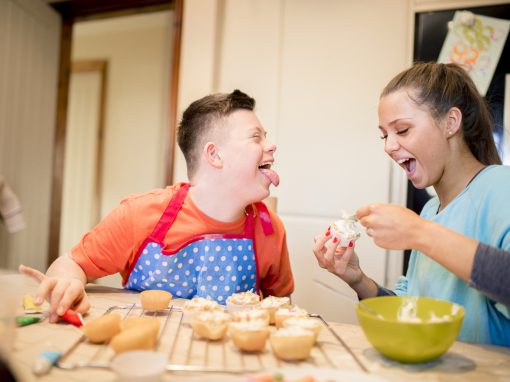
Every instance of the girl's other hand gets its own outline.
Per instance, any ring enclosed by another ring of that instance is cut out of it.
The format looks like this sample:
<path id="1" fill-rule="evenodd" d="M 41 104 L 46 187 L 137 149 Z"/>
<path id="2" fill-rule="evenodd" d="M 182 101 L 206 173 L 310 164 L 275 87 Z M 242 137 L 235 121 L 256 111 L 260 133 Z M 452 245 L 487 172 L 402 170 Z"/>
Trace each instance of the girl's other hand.
<path id="1" fill-rule="evenodd" d="M 354 243 L 350 243 L 350 247 L 339 247 L 339 242 L 337 238 L 331 239 L 331 234 L 329 230 L 323 234 L 317 235 L 314 239 L 315 243 L 313 247 L 314 254 L 319 264 L 319 266 L 326 269 L 339 277 L 351 286 L 360 282 L 362 278 L 363 274 L 359 266 L 359 260 L 354 250 Z"/>

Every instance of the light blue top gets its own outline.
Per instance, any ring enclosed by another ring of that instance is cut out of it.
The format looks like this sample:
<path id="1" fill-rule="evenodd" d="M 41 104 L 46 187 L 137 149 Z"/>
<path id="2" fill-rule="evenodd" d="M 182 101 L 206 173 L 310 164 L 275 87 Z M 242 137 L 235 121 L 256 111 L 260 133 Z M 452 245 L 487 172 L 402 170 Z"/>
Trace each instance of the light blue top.
<path id="1" fill-rule="evenodd" d="M 432 259 L 418 251 L 412 250 L 407 275 L 398 280 L 395 292 L 398 295 L 427 296 L 451 301 L 463 306 L 466 311 L 463 325 L 458 339 L 465 341 L 510 346 L 510 308 L 495 302 L 473 288 Z M 510 251 L 510 166 L 493 165 L 482 170 L 462 192 L 441 212 L 437 213 L 440 203 L 437 197 L 432 198 L 424 207 L 421 213 L 423 218 L 436 222 L 457 232 L 492 246 Z M 507 275 L 510 277 L 510 268 Z"/>

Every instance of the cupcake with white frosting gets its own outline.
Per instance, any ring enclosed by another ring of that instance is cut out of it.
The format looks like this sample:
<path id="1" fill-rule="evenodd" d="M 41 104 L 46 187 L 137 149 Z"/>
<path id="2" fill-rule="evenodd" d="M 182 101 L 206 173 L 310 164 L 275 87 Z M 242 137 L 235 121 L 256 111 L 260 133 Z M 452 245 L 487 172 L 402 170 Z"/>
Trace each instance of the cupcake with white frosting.
<path id="1" fill-rule="evenodd" d="M 224 307 L 217 303 L 216 301 L 201 297 L 196 296 L 189 300 L 186 301 L 183 306 L 183 322 L 189 323 L 195 315 L 201 312 L 224 311 Z"/>
<path id="2" fill-rule="evenodd" d="M 246 309 L 237 311 L 232 314 L 232 322 L 246 322 L 259 321 L 263 322 L 266 326 L 269 325 L 269 319 L 270 319 L 268 311 L 263 309 L 258 308 Z"/>
<path id="3" fill-rule="evenodd" d="M 256 307 L 260 304 L 260 296 L 251 290 L 250 291 L 235 293 L 227 298 L 226 303 L 227 308 L 230 313 L 233 313 L 240 310 L 249 309 Z"/>
<path id="4" fill-rule="evenodd" d="M 191 320 L 191 326 L 194 333 L 203 338 L 210 340 L 218 340 L 223 338 L 227 330 L 230 319 L 230 315 L 221 311 L 210 311 L 206 312 L 201 312 L 195 315 Z"/>
<path id="5" fill-rule="evenodd" d="M 301 328 L 312 331 L 314 334 L 314 342 L 316 341 L 323 325 L 316 319 L 304 317 L 292 317 L 287 319 L 283 323 L 284 328 L 295 326 L 301 327 Z"/>
<path id="6" fill-rule="evenodd" d="M 280 308 L 276 310 L 275 315 L 275 323 L 277 328 L 283 327 L 283 322 L 290 318 L 296 317 L 307 318 L 309 313 L 304 309 L 300 308 L 297 306 L 286 306 Z"/>
<path id="7" fill-rule="evenodd" d="M 229 326 L 229 335 L 232 339 L 235 346 L 241 350 L 249 352 L 253 352 L 262 351 L 265 347 L 266 341 L 269 334 L 269 328 L 266 321 L 260 320 L 251 320 L 247 321 L 230 322 Z"/>
<path id="8" fill-rule="evenodd" d="M 347 247 L 351 242 L 355 242 L 361 235 L 361 229 L 358 218 L 354 215 L 349 215 L 343 212 L 341 218 L 336 221 L 330 226 L 330 230 L 332 237 L 336 237 L 339 241 L 339 247 Z"/>
<path id="9" fill-rule="evenodd" d="M 275 321 L 275 316 L 276 310 L 280 308 L 290 304 L 290 297 L 282 297 L 268 296 L 262 300 L 260 304 L 260 308 L 265 309 L 269 314 L 269 323 L 274 325 Z"/>

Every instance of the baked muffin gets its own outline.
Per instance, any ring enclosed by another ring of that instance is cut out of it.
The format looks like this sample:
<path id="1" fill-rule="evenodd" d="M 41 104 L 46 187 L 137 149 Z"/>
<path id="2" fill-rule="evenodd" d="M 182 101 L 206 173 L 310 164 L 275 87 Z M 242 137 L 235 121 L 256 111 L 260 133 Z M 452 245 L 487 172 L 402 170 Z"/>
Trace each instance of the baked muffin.
<path id="1" fill-rule="evenodd" d="M 286 306 L 290 304 L 290 297 L 282 297 L 268 296 L 262 300 L 260 304 L 260 308 L 267 310 L 269 314 L 269 320 L 270 324 L 275 324 L 275 313 L 278 308 Z"/>
<path id="2" fill-rule="evenodd" d="M 121 316 L 115 313 L 111 313 L 98 317 L 86 322 L 81 329 L 89 341 L 93 343 L 101 343 L 109 341 L 112 337 L 119 333 L 120 331 Z"/>
<path id="3" fill-rule="evenodd" d="M 230 313 L 233 313 L 240 310 L 246 309 L 250 309 L 259 305 L 260 301 L 260 296 L 251 290 L 250 291 L 235 293 L 227 298 L 226 303 L 227 308 Z"/>
<path id="4" fill-rule="evenodd" d="M 120 322 L 120 330 L 123 331 L 140 325 L 143 326 L 152 328 L 153 335 L 156 336 L 159 334 L 160 322 L 157 318 L 153 317 L 145 316 L 139 317 L 130 317 L 125 319 Z"/>
<path id="5" fill-rule="evenodd" d="M 227 330 L 230 319 L 230 315 L 224 312 L 220 311 L 210 311 L 208 312 L 201 312 L 195 315 L 191 320 L 191 326 L 194 333 L 203 338 L 210 340 L 218 340 L 223 338 Z"/>
<path id="6" fill-rule="evenodd" d="M 286 319 L 294 317 L 298 317 L 307 318 L 309 313 L 304 309 L 302 309 L 297 306 L 286 306 L 277 309 L 275 313 L 275 324 L 277 328 L 283 327 L 283 323 Z"/>
<path id="7" fill-rule="evenodd" d="M 142 308 L 147 311 L 151 312 L 163 310 L 168 308 L 169 303 L 172 298 L 172 294 L 166 291 L 162 290 L 145 290 L 140 293 L 141 303 Z"/>
<path id="8" fill-rule="evenodd" d="M 294 326 L 297 326 L 313 332 L 314 334 L 314 342 L 316 341 L 322 327 L 322 325 L 318 320 L 310 318 L 304 317 L 292 317 L 283 321 L 283 328 Z"/>
<path id="9" fill-rule="evenodd" d="M 269 325 L 269 319 L 270 319 L 268 311 L 263 309 L 258 308 L 249 309 L 241 310 L 237 311 L 232 314 L 232 322 L 243 322 L 258 321 L 262 321 L 266 326 Z"/>
<path id="10" fill-rule="evenodd" d="M 270 335 L 270 342 L 275 355 L 279 358 L 286 361 L 303 360 L 309 357 L 312 348 L 314 344 L 314 333 L 308 330 L 295 326 L 290 326 L 278 330 Z"/>
<path id="11" fill-rule="evenodd" d="M 266 341 L 269 334 L 269 328 L 266 321 L 260 320 L 244 320 L 246 321 L 231 322 L 229 325 L 229 335 L 232 339 L 235 346 L 241 350 L 249 352 L 253 352 L 262 351 L 265 347 Z"/>
<path id="12" fill-rule="evenodd" d="M 147 350 L 154 349 L 157 341 L 157 334 L 151 325 L 135 325 L 127 329 L 123 330 L 112 338 L 108 345 L 118 354 L 126 351 L 135 350 Z"/>
<path id="13" fill-rule="evenodd" d="M 219 304 L 216 301 L 196 296 L 191 299 L 192 300 L 187 300 L 183 306 L 183 322 L 187 323 L 191 322 L 192 318 L 197 314 L 201 312 L 214 311 L 224 311 L 224 307 Z"/>

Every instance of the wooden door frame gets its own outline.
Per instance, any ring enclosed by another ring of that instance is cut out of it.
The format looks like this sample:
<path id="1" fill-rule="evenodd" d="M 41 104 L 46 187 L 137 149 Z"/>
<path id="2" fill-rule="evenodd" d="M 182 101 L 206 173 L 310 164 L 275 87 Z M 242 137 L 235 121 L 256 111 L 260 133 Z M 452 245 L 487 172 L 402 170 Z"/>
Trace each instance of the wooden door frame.
<path id="1" fill-rule="evenodd" d="M 71 54 L 73 25 L 77 21 L 103 18 L 173 9 L 174 13 L 173 33 L 173 58 L 170 70 L 169 129 L 166 159 L 166 182 L 170 185 L 173 181 L 175 138 L 177 123 L 177 105 L 181 44 L 181 33 L 183 16 L 184 0 L 67 0 L 50 4 L 62 17 L 62 27 L 61 31 L 56 114 L 52 174 L 52 191 L 51 195 L 49 241 L 47 256 L 47 267 L 59 257 L 60 227 L 61 223 L 63 188 L 64 160 L 68 102 L 71 67 Z"/>

